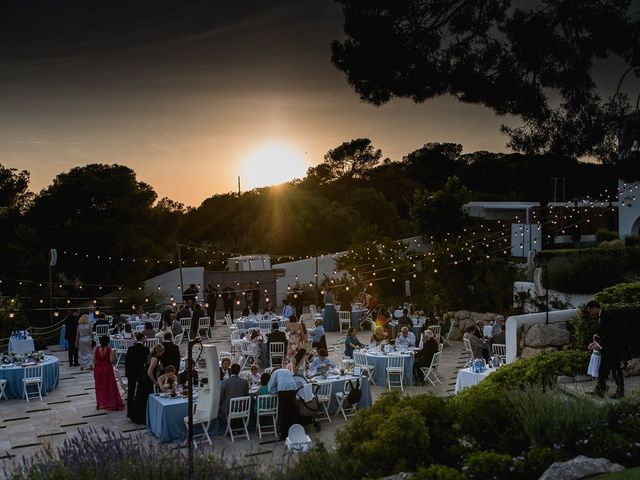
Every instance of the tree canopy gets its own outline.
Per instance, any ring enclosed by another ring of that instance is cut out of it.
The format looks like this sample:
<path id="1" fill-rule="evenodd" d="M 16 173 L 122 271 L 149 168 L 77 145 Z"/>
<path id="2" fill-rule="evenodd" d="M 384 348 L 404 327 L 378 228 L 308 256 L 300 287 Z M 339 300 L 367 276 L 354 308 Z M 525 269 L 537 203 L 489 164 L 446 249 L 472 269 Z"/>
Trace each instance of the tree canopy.
<path id="1" fill-rule="evenodd" d="M 346 39 L 332 42 L 333 64 L 346 74 L 349 82 L 363 100 L 379 106 L 395 97 L 407 97 L 418 103 L 446 93 L 462 102 L 485 105 L 500 115 L 515 115 L 524 122 L 519 128 L 502 127 L 510 138 L 509 145 L 518 151 L 529 153 L 551 153 L 572 156 L 593 156 L 605 161 L 615 161 L 618 126 L 623 116 L 638 108 L 639 98 L 629 99 L 629 78 L 640 78 L 640 19 L 632 7 L 632 0 L 585 0 L 578 3 L 567 0 L 545 0 L 516 7 L 510 0 L 335 0 L 343 6 Z M 614 60 L 621 63 L 618 88 L 609 98 L 603 99 L 596 78 L 595 65 L 601 60 Z"/>

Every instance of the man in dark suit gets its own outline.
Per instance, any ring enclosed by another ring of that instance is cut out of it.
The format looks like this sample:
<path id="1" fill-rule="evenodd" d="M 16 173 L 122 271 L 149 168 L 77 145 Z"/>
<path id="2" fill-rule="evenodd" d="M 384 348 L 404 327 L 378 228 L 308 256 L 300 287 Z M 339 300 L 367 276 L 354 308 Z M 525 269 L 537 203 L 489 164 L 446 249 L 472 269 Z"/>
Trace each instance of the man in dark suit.
<path id="1" fill-rule="evenodd" d="M 587 311 L 590 315 L 598 318 L 599 324 L 598 325 L 601 349 L 601 362 L 597 379 L 595 391 L 596 395 L 603 397 L 607 390 L 606 380 L 610 372 L 616 385 L 616 391 L 610 398 L 620 398 L 624 397 L 624 377 L 621 367 L 624 351 L 624 332 L 619 323 L 609 312 L 604 311 L 601 305 L 596 301 L 590 301 L 586 306 Z"/>
<path id="2" fill-rule="evenodd" d="M 241 368 L 239 364 L 232 364 L 230 368 L 230 377 L 221 382 L 220 391 L 219 418 L 222 424 L 226 429 L 227 418 L 230 406 L 230 401 L 234 398 L 236 398 L 249 395 L 249 385 L 247 381 L 238 376 L 240 372 Z"/>
<path id="3" fill-rule="evenodd" d="M 76 345 L 76 339 L 79 316 L 79 309 L 73 309 L 64 321 L 65 327 L 65 338 L 68 344 L 68 352 L 69 366 L 79 366 L 78 359 L 78 349 Z"/>
<path id="4" fill-rule="evenodd" d="M 286 336 L 285 332 L 279 330 L 277 322 L 272 322 L 271 333 L 267 334 L 267 343 L 276 342 L 283 342 L 286 346 L 288 342 Z"/>
<path id="5" fill-rule="evenodd" d="M 164 347 L 164 352 L 160 358 L 163 368 L 167 368 L 170 365 L 174 367 L 176 372 L 179 372 L 180 360 L 181 357 L 179 347 L 173 343 L 173 336 L 171 332 L 166 332 L 164 335 L 164 341 L 161 343 Z"/>
<path id="6" fill-rule="evenodd" d="M 228 313 L 233 321 L 234 315 L 234 303 L 236 296 L 235 291 L 231 287 L 227 286 L 222 290 L 222 296 L 225 315 Z"/>
<path id="7" fill-rule="evenodd" d="M 137 333 L 136 336 L 137 343 L 128 348 L 125 361 L 125 375 L 128 380 L 127 405 L 127 414 L 130 418 L 134 411 L 134 399 L 137 386 L 142 377 L 146 374 L 144 366 L 150 350 L 142 343 L 145 338 L 144 333 Z"/>

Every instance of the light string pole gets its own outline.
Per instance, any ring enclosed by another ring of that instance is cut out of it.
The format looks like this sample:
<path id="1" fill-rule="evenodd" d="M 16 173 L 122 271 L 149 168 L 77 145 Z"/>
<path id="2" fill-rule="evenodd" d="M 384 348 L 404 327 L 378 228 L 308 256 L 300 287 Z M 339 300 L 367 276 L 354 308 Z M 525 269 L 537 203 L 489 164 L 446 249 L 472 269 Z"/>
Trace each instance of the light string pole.
<path id="1" fill-rule="evenodd" d="M 194 413 L 193 408 L 193 374 L 194 370 L 193 353 L 193 347 L 197 344 L 203 345 L 200 336 L 195 336 L 197 337 L 188 340 L 187 357 L 187 365 L 186 367 L 188 380 L 187 384 L 188 406 L 188 434 L 187 438 L 188 446 L 188 470 L 187 479 L 190 480 L 193 474 L 193 462 L 194 458 L 193 445 L 193 417 Z"/>

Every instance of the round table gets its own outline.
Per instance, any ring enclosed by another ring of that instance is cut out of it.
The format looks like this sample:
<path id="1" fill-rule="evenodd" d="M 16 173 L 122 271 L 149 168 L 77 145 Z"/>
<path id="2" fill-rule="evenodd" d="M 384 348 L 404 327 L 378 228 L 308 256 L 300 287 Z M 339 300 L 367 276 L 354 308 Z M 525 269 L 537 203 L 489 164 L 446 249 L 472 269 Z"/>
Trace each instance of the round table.
<path id="1" fill-rule="evenodd" d="M 23 386 L 22 382 L 24 369 L 18 363 L 11 367 L 0 367 L 0 378 L 8 380 L 5 389 L 6 396 L 10 399 L 22 398 L 23 392 Z M 42 367 L 42 394 L 45 395 L 57 386 L 59 379 L 59 359 L 54 356 L 46 356 L 43 362 L 39 363 Z"/>
<path id="2" fill-rule="evenodd" d="M 386 385 L 387 381 L 386 368 L 388 364 L 388 358 L 396 356 L 400 356 L 404 357 L 404 385 L 412 385 L 413 367 L 414 357 L 407 353 L 403 353 L 393 352 L 385 355 L 383 352 L 376 353 L 370 352 L 364 352 L 366 356 L 368 365 L 375 367 L 374 378 L 376 385 Z"/>

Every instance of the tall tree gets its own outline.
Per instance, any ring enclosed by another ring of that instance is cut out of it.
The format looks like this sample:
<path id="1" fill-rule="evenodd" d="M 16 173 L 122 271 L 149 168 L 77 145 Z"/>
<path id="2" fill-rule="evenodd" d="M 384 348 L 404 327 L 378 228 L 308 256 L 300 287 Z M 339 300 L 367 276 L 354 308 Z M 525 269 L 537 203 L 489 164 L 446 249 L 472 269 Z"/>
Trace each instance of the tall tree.
<path id="1" fill-rule="evenodd" d="M 370 139 L 364 138 L 359 138 L 343 143 L 334 149 L 329 150 L 324 157 L 324 166 L 320 171 L 330 180 L 337 181 L 341 183 L 345 191 L 345 206 L 348 202 L 348 193 L 354 179 L 363 178 L 377 166 L 382 156 L 381 150 L 373 147 Z"/>
<path id="2" fill-rule="evenodd" d="M 462 102 L 485 105 L 500 115 L 510 114 L 522 118 L 523 126 L 516 128 L 503 127 L 514 149 L 531 153 L 551 153 L 572 156 L 595 156 L 605 161 L 614 161 L 620 118 L 638 107 L 639 98 L 629 101 L 627 94 L 638 95 L 634 85 L 627 80 L 640 77 L 640 19 L 632 0 L 583 0 L 578 4 L 571 0 L 546 0 L 515 7 L 510 0 L 335 0 L 344 6 L 346 40 L 332 42 L 333 63 L 346 74 L 349 82 L 365 101 L 379 105 L 395 97 L 407 97 L 418 103 L 440 95 L 452 95 Z M 619 89 L 608 99 L 601 98 L 593 65 L 601 59 L 613 59 L 620 64 Z"/>
<path id="3" fill-rule="evenodd" d="M 0 217 L 4 217 L 8 215 L 13 211 L 22 211 L 26 209 L 32 197 L 32 194 L 28 190 L 30 176 L 28 172 L 23 170 L 19 172 L 13 168 L 7 168 L 0 164 Z"/>

